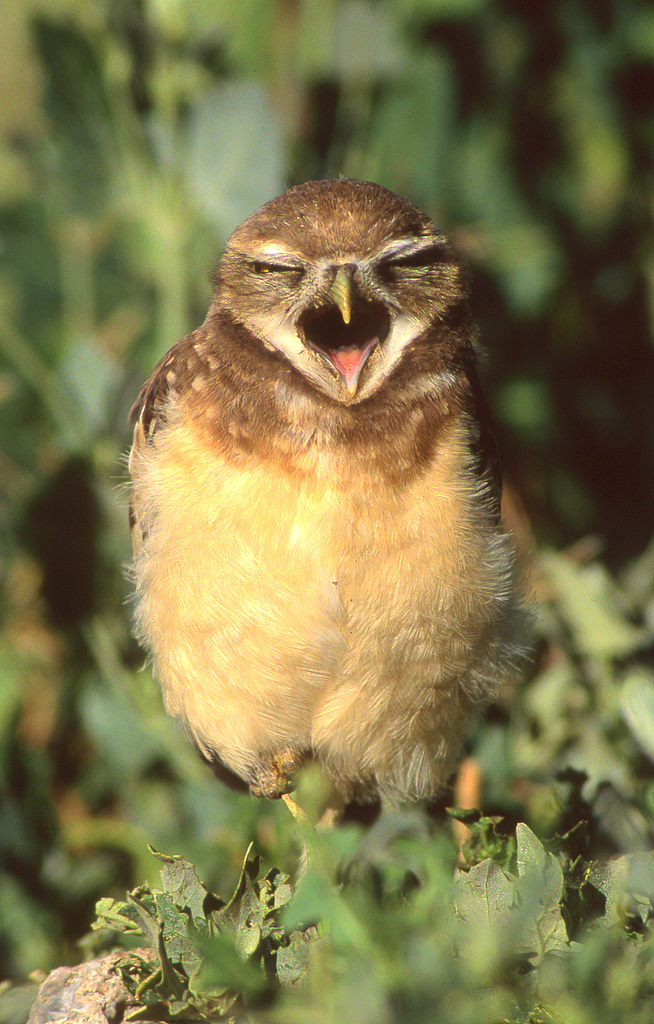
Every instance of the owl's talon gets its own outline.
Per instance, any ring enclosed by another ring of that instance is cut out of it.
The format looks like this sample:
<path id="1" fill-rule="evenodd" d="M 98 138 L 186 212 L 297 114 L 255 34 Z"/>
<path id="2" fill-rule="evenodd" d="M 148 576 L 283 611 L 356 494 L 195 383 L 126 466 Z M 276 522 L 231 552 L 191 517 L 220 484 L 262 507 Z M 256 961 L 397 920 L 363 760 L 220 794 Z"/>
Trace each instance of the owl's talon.
<path id="1" fill-rule="evenodd" d="M 293 775 L 305 760 L 306 755 L 288 750 L 285 750 L 268 756 L 259 762 L 251 772 L 250 781 L 250 792 L 257 797 L 264 797 L 268 799 L 278 799 L 289 793 L 294 788 L 293 781 Z"/>

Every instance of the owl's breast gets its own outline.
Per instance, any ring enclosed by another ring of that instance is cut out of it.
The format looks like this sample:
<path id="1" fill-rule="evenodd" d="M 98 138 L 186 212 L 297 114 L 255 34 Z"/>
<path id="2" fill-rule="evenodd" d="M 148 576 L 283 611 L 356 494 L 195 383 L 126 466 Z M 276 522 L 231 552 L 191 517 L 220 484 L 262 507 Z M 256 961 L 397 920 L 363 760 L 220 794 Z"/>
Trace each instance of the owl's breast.
<path id="1" fill-rule="evenodd" d="M 152 653 L 169 709 L 187 722 L 201 744 L 225 752 L 236 771 L 242 767 L 234 750 L 266 749 L 287 741 L 315 747 L 325 729 L 355 747 L 350 733 L 358 724 L 363 743 L 377 713 L 395 701 L 398 708 L 465 675 L 502 596 L 511 592 L 509 552 L 490 525 L 480 485 L 466 471 L 466 438 L 457 422 L 444 437 L 433 465 L 403 488 L 390 483 L 361 464 L 350 466 L 324 452 L 296 475 L 262 462 L 240 466 L 217 457 L 215 448 L 187 422 L 166 427 L 133 459 L 134 496 L 146 538 L 136 560 L 139 634 Z"/>

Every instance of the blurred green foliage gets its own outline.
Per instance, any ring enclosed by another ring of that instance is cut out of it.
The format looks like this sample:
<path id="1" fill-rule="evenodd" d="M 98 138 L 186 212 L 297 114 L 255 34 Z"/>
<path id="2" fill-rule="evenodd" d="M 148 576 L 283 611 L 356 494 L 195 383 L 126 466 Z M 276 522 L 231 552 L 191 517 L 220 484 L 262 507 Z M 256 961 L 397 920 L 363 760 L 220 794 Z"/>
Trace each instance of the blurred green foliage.
<path id="1" fill-rule="evenodd" d="M 534 548 L 538 646 L 530 679 L 489 707 L 468 741 L 485 779 L 483 825 L 462 883 L 474 918 L 480 871 L 493 878 L 496 913 L 454 960 L 448 953 L 460 936 L 452 874 L 455 854 L 442 803 L 426 818 L 383 819 L 369 834 L 354 826 L 321 840 L 284 926 L 314 917 L 332 936 L 306 987 L 274 1004 L 275 1020 L 648 1022 L 652 1016 L 652 889 L 642 881 L 636 905 L 614 889 L 654 841 L 654 378 L 653 316 L 654 10 L 646 0 L 264 0 L 29 0 L 8 0 L 3 16 L 0 110 L 0 610 L 0 976 L 19 979 L 77 957 L 99 898 L 120 900 L 136 884 L 158 885 L 159 865 L 146 844 L 190 859 L 208 888 L 226 895 L 237 886 L 246 849 L 253 839 L 265 869 L 296 874 L 299 839 L 284 806 L 257 803 L 217 786 L 161 710 L 159 694 L 131 637 L 124 454 L 129 444 L 127 412 L 143 379 L 166 348 L 203 320 L 211 291 L 210 270 L 230 230 L 261 203 L 298 180 L 344 174 L 378 181 L 424 206 L 451 235 L 471 267 L 472 305 L 489 358 L 483 366 L 507 473 L 507 515 L 524 552 Z M 523 899 L 520 841 L 541 865 L 556 942 L 536 968 L 505 909 Z M 24 1019 L 3 1000 L 0 1021 Z M 587 886 L 600 895 L 593 927 Z M 560 551 L 593 531 L 605 550 L 586 540 Z"/>

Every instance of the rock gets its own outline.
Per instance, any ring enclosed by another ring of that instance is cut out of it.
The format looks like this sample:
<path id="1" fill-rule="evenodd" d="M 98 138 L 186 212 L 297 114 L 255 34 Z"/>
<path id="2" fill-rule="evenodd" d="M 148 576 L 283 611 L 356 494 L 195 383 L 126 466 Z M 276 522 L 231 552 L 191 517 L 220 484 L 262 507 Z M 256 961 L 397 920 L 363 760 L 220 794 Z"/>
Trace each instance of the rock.
<path id="1" fill-rule="evenodd" d="M 40 986 L 29 1016 L 27 1024 L 113 1024 L 123 1020 L 126 1011 L 132 1000 L 123 983 L 117 962 L 125 957 L 125 951 L 116 951 L 107 955 L 74 967 L 61 967 L 52 971 Z M 140 949 L 135 951 L 143 959 L 155 959 L 156 955 L 152 949 Z"/>

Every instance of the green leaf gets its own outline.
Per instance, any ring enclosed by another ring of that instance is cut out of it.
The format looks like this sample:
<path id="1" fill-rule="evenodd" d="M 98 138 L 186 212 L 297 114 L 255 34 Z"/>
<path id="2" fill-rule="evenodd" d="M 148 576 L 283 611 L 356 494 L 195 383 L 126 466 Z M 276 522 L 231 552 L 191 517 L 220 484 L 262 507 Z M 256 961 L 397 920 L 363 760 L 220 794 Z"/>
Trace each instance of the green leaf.
<path id="1" fill-rule="evenodd" d="M 187 939 L 183 947 L 169 920 L 167 924 L 168 938 L 164 936 L 165 925 L 160 914 L 156 916 L 150 913 L 142 903 L 128 895 L 128 900 L 135 908 L 141 921 L 143 933 L 157 952 L 159 959 L 159 968 L 150 975 L 139 987 L 139 993 L 155 987 L 166 995 L 170 993 L 176 998 L 181 998 L 187 987 L 187 978 L 175 969 L 175 964 L 181 964 L 186 959 L 194 968 L 200 960 L 199 956 Z"/>
<path id="2" fill-rule="evenodd" d="M 285 908 L 282 917 L 282 921 L 287 930 L 304 929 L 318 922 L 325 928 L 334 944 L 348 948 L 355 948 L 372 955 L 371 942 L 364 923 L 360 921 L 345 897 L 346 890 L 341 891 L 320 871 L 310 863 L 305 875 L 298 885 L 294 899 Z"/>
<path id="3" fill-rule="evenodd" d="M 519 876 L 524 876 L 531 872 L 544 870 L 548 856 L 541 842 L 526 824 L 519 822 L 516 827 L 517 863 Z"/>
<path id="4" fill-rule="evenodd" d="M 515 880 L 507 875 L 496 861 L 489 858 L 475 865 L 467 872 L 462 872 L 457 880 L 456 888 L 455 905 L 458 913 L 467 923 L 471 929 L 481 928 L 493 933 L 499 932 L 510 923 L 516 892 Z"/>
<path id="5" fill-rule="evenodd" d="M 121 901 L 110 898 L 102 898 L 96 904 L 95 909 L 96 917 L 91 926 L 94 930 L 109 928 L 122 933 L 143 933 L 141 916 L 136 909 L 133 901 Z"/>
<path id="6" fill-rule="evenodd" d="M 204 215 L 217 229 L 221 237 L 225 237 L 264 202 L 284 190 L 284 164 L 283 141 L 280 125 L 264 89 L 258 82 L 246 80 L 226 80 L 201 96 L 192 107 L 189 114 L 187 151 L 181 169 L 186 178 L 188 192 Z"/>
<path id="7" fill-rule="evenodd" d="M 623 716 L 632 734 L 650 759 L 654 760 L 654 672 L 640 665 L 630 670 L 625 677 L 620 694 L 620 704 Z"/>
<path id="8" fill-rule="evenodd" d="M 622 856 L 607 862 L 594 861 L 589 864 L 586 871 L 586 880 L 603 894 L 606 900 L 606 909 L 602 923 L 608 926 L 619 923 L 628 915 L 637 917 L 645 922 L 654 912 L 654 854 L 650 852 Z"/>
<path id="9" fill-rule="evenodd" d="M 267 889 L 262 898 L 259 889 L 253 882 L 258 872 L 259 857 L 251 857 L 252 843 L 246 853 L 240 876 L 234 893 L 227 905 L 220 910 L 213 913 L 212 919 L 218 930 L 230 935 L 239 954 L 245 958 L 253 955 L 261 942 L 263 922 L 268 912 L 266 904 Z"/>
<path id="10" fill-rule="evenodd" d="M 267 977 L 258 964 L 244 958 L 236 947 L 232 937 L 228 934 L 219 934 L 210 937 L 206 936 L 199 939 L 199 946 L 203 957 L 201 966 L 193 979 L 193 991 L 198 992 L 217 989 L 228 989 L 247 995 L 254 995 L 267 987 Z"/>
<path id="11" fill-rule="evenodd" d="M 172 897 L 166 893 L 155 893 L 156 907 L 156 919 L 160 923 L 167 956 L 172 963 L 182 966 L 186 974 L 192 974 L 199 965 L 201 957 L 197 947 L 197 933 L 184 909 L 180 909 Z"/>
<path id="12" fill-rule="evenodd" d="M 272 868 L 260 882 L 263 891 L 264 884 L 272 895 L 266 899 L 268 903 L 273 909 L 278 909 L 284 906 L 289 902 L 293 895 L 293 888 L 289 880 L 289 876 L 280 871 L 276 868 Z"/>
<path id="13" fill-rule="evenodd" d="M 135 915 L 137 921 L 143 934 L 153 948 L 157 949 L 159 945 L 159 941 L 162 931 L 162 924 L 140 900 L 128 893 L 127 900 L 128 904 L 133 908 Z"/>
<path id="14" fill-rule="evenodd" d="M 515 852 L 515 841 L 513 836 L 504 834 L 499 827 L 502 820 L 498 815 L 490 817 L 482 815 L 477 811 L 471 811 L 451 809 L 448 813 L 468 826 L 470 833 L 462 852 L 468 865 L 475 864 L 483 861 L 487 858 L 491 858 L 507 870 L 510 866 Z"/>
<path id="15" fill-rule="evenodd" d="M 563 871 L 557 859 L 551 854 L 546 852 L 542 844 L 525 823 L 519 823 L 516 827 L 517 855 L 519 882 L 517 889 L 520 898 L 522 922 L 520 943 L 521 947 L 536 954 L 536 964 L 546 953 L 567 948 L 568 936 L 560 905 L 563 889 Z"/>
<path id="16" fill-rule="evenodd" d="M 188 911 L 194 924 L 199 925 L 206 923 L 206 906 L 207 900 L 217 902 L 217 897 L 213 896 L 200 881 L 193 865 L 179 855 L 171 856 L 160 853 L 150 846 L 151 851 L 161 864 L 161 877 L 164 888 L 174 901 L 175 906 L 182 910 Z"/>
<path id="17" fill-rule="evenodd" d="M 567 948 L 567 932 L 560 908 L 563 885 L 562 869 L 555 857 L 545 851 L 539 840 L 525 824 L 519 823 L 516 830 L 518 878 L 504 871 L 495 860 L 486 859 L 458 877 L 455 892 L 455 904 L 458 915 L 465 921 L 468 935 L 480 942 L 484 932 L 487 936 L 486 942 L 496 945 L 496 956 L 528 954 L 537 967 L 545 954 Z"/>
<path id="18" fill-rule="evenodd" d="M 276 970 L 278 982 L 283 985 L 294 985 L 306 974 L 312 949 L 314 944 L 318 937 L 318 932 L 314 927 L 304 931 L 295 931 L 291 933 L 287 944 L 279 947 L 276 956 Z"/>
<path id="19" fill-rule="evenodd" d="M 621 594 L 608 572 L 600 563 L 596 562 L 581 566 L 576 565 L 564 555 L 553 551 L 541 553 L 538 564 L 555 588 L 562 614 L 573 633 L 575 644 L 581 654 L 593 657 L 622 658 L 637 651 L 652 640 L 649 630 L 635 625 L 628 619 Z"/>

